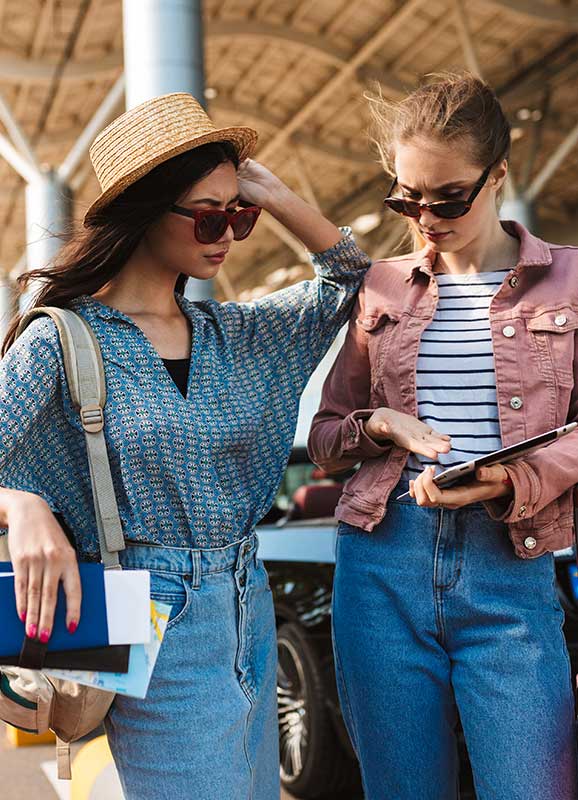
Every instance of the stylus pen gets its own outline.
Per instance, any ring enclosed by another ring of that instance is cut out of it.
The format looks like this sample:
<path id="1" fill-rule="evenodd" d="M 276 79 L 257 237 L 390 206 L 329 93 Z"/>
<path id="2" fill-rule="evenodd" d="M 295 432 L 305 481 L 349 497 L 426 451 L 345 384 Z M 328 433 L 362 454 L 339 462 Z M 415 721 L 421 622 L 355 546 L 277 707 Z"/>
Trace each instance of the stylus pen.
<path id="1" fill-rule="evenodd" d="M 408 491 L 404 493 L 403 493 L 395 498 L 395 500 L 399 500 L 407 496 L 410 496 L 410 492 Z"/>

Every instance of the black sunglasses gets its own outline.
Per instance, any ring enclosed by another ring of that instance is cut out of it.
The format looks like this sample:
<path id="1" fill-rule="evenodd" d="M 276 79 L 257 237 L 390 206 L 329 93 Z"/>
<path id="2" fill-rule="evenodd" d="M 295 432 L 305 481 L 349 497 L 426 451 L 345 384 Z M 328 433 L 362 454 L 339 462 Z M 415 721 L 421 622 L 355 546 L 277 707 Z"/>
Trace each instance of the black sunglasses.
<path id="1" fill-rule="evenodd" d="M 487 180 L 493 165 L 492 163 L 484 171 L 467 200 L 454 200 L 438 201 L 427 203 L 421 203 L 417 201 L 400 197 L 394 197 L 390 196 L 398 182 L 397 175 L 389 190 L 388 195 L 383 202 L 386 207 L 399 214 L 418 219 L 424 210 L 428 210 L 437 217 L 445 219 L 453 219 L 461 217 L 469 212 L 475 199 L 483 187 Z"/>
<path id="2" fill-rule="evenodd" d="M 236 212 L 229 212 L 225 210 L 213 209 L 192 210 L 178 205 L 171 205 L 171 211 L 178 214 L 195 220 L 194 235 L 199 243 L 208 244 L 215 243 L 222 237 L 230 224 L 235 240 L 242 240 L 248 237 L 254 228 L 261 211 L 261 207 L 253 206 L 243 208 Z"/>

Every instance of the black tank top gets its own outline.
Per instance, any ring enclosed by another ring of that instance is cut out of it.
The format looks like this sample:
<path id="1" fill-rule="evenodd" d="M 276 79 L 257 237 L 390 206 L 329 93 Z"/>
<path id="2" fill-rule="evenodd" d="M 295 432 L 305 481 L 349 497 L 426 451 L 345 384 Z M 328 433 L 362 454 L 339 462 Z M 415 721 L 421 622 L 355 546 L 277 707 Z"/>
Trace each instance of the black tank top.
<path id="1" fill-rule="evenodd" d="M 164 364 L 180 392 L 186 398 L 188 378 L 190 363 L 190 358 L 184 359 L 163 359 Z"/>

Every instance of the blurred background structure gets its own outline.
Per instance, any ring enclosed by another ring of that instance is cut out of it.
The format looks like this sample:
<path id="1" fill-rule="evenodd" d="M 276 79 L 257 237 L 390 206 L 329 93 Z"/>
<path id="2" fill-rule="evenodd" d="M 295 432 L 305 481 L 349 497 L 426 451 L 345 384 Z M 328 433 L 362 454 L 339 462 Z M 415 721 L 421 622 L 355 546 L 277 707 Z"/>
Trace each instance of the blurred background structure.
<path id="1" fill-rule="evenodd" d="M 370 121 L 363 92 L 379 83 L 385 96 L 399 99 L 433 72 L 468 69 L 486 79 L 496 89 L 512 125 L 512 177 L 502 216 L 522 220 L 543 238 L 560 243 L 578 243 L 578 0 L 0 0 L 0 335 L 15 302 L 14 281 L 27 268 L 45 266 L 62 243 L 54 236 L 82 217 L 99 190 L 88 156 L 88 146 L 100 130 L 124 109 L 163 92 L 189 91 L 202 100 L 218 126 L 246 124 L 261 132 L 257 158 L 338 224 L 352 224 L 362 246 L 374 257 L 394 254 L 404 231 L 403 221 L 382 211 L 382 199 L 389 185 L 366 136 Z M 234 246 L 214 285 L 191 284 L 190 296 L 201 297 L 212 291 L 218 299 L 248 300 L 312 275 L 303 246 L 270 216 L 263 214 L 252 237 Z M 31 796 L 48 797 L 38 765 L 53 752 L 9 754 L 0 723 L 3 794 L 13 800 Z M 318 403 L 318 385 L 303 399 L 310 418 Z M 296 438 L 304 439 L 308 427 L 301 424 Z"/>
<path id="2" fill-rule="evenodd" d="M 367 137 L 370 116 L 362 93 L 378 80 L 386 97 L 398 97 L 420 83 L 428 73 L 467 68 L 489 80 L 501 99 L 513 126 L 512 185 L 503 214 L 528 222 L 543 237 L 560 243 L 578 240 L 578 2 L 571 0 L 199 0 L 0 0 L 0 278 L 0 314 L 11 304 L 11 283 L 24 268 L 45 264 L 60 243 L 45 232 L 62 230 L 71 213 L 78 220 L 99 190 L 88 157 L 88 143 L 114 116 L 148 97 L 167 91 L 189 91 L 201 97 L 218 125 L 248 124 L 260 130 L 260 145 L 257 157 L 338 224 L 351 223 L 365 248 L 374 257 L 391 254 L 400 240 L 400 222 L 392 215 L 383 216 L 381 202 L 388 185 Z M 246 300 L 311 275 L 302 245 L 265 213 L 251 239 L 235 246 L 213 289 L 217 298 Z"/>

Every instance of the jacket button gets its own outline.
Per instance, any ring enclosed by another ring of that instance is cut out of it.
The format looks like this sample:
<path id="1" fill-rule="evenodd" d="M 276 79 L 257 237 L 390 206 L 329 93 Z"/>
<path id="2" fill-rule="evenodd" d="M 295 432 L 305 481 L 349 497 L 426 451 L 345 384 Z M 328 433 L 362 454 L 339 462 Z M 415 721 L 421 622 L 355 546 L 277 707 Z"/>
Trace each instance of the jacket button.
<path id="1" fill-rule="evenodd" d="M 560 327 L 564 326 L 567 322 L 567 316 L 563 314 L 559 314 L 559 315 L 555 317 L 554 322 L 556 326 Z"/>
<path id="2" fill-rule="evenodd" d="M 519 278 L 516 276 L 512 276 L 509 281 L 509 283 L 512 288 L 516 288 L 518 286 L 519 282 Z"/>
<path id="3" fill-rule="evenodd" d="M 523 517 L 525 514 L 527 510 L 527 506 L 523 505 L 519 508 L 518 515 L 519 517 Z"/>
<path id="4" fill-rule="evenodd" d="M 357 439 L 356 438 L 357 435 L 355 431 L 350 431 L 348 435 L 349 440 L 353 442 Z"/>
<path id="5" fill-rule="evenodd" d="M 520 397 L 516 396 L 513 396 L 510 401 L 510 405 L 512 409 L 517 410 L 519 410 L 523 405 L 523 401 Z"/>
<path id="6" fill-rule="evenodd" d="M 515 329 L 513 326 L 509 325 L 503 328 L 503 335 L 508 338 L 515 336 Z"/>
<path id="7" fill-rule="evenodd" d="M 246 585 L 246 578 L 245 574 L 241 574 L 239 577 L 239 584 L 242 588 L 243 587 Z"/>
<path id="8" fill-rule="evenodd" d="M 537 545 L 537 540 L 533 537 L 527 537 L 524 541 L 524 545 L 526 549 L 531 550 L 535 549 Z"/>

